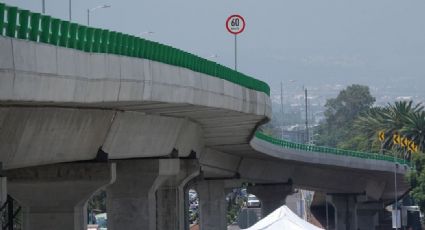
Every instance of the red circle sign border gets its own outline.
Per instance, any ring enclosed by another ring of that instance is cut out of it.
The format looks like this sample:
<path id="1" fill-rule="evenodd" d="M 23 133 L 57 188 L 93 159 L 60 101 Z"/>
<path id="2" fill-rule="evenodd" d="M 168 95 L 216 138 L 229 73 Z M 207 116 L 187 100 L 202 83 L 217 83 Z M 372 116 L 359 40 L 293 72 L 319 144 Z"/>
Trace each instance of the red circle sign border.
<path id="1" fill-rule="evenodd" d="M 236 35 L 243 32 L 245 28 L 245 21 L 243 17 L 241 15 L 235 14 L 236 15 L 232 15 L 227 18 L 226 23 L 226 28 L 228 31 L 229 32 Z M 241 30 L 237 32 L 234 32 L 229 29 L 228 24 L 229 20 L 233 17 L 237 17 L 241 19 L 243 23 L 243 26 Z"/>

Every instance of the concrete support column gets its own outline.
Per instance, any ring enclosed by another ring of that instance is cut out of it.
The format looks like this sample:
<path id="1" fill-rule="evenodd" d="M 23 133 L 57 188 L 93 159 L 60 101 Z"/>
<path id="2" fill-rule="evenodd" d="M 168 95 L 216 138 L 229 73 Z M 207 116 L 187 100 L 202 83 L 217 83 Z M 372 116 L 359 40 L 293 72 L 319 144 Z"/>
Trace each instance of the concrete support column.
<path id="1" fill-rule="evenodd" d="M 0 177 L 0 208 L 7 200 L 7 178 L 5 177 Z"/>
<path id="2" fill-rule="evenodd" d="M 223 230 L 227 229 L 226 209 L 224 181 L 218 180 L 201 180 L 196 182 L 195 186 L 199 196 L 200 220 L 200 230 Z"/>
<path id="3" fill-rule="evenodd" d="M 293 193 L 293 188 L 291 183 L 284 183 L 280 184 L 257 184 L 254 186 L 248 186 L 247 191 L 248 193 L 253 194 L 261 201 L 262 217 L 266 216 L 278 208 L 285 204 L 287 196 Z"/>
<path id="4" fill-rule="evenodd" d="M 357 210 L 356 197 L 355 195 L 339 194 L 330 195 L 329 200 L 334 207 L 335 212 L 335 223 L 336 229 L 341 230 L 357 230 Z"/>
<path id="5" fill-rule="evenodd" d="M 131 229 L 147 229 L 151 230 L 164 229 L 184 229 L 184 205 L 183 184 L 199 174 L 199 168 L 194 160 L 164 159 L 150 159 L 148 160 L 127 160 L 117 161 L 117 179 L 115 183 L 107 188 L 108 229 L 112 230 Z"/>
<path id="6" fill-rule="evenodd" d="M 377 202 L 375 203 L 358 203 L 357 206 L 357 229 L 360 230 L 375 230 L 376 228 L 379 224 L 379 212 L 384 210 L 385 208 L 383 203 Z"/>
<path id="7" fill-rule="evenodd" d="M 106 163 L 73 163 L 71 164 L 63 164 L 34 167 L 4 171 L 8 178 L 8 192 L 13 197 L 23 206 L 24 216 L 23 225 L 25 230 L 53 230 L 57 229 L 68 230 L 81 230 L 86 229 L 87 223 L 87 211 L 85 207 L 86 202 L 95 192 L 111 183 L 115 180 L 115 165 Z"/>

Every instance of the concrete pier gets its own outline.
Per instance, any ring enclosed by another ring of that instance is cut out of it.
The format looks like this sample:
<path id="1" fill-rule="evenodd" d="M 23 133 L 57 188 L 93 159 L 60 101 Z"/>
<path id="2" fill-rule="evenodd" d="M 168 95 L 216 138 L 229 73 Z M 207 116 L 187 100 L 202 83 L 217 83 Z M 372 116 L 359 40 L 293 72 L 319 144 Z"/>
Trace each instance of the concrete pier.
<path id="1" fill-rule="evenodd" d="M 86 229 L 87 219 L 86 202 L 96 191 L 112 183 L 115 179 L 115 165 L 107 163 L 71 163 L 69 164 L 63 164 L 43 166 L 10 170 L 5 172 L 8 179 L 8 193 L 20 203 L 23 207 L 23 228 L 26 230 L 55 230 L 59 229 L 66 230 L 81 230 Z"/>
<path id="2" fill-rule="evenodd" d="M 227 229 L 226 209 L 225 196 L 225 190 L 224 181 L 218 180 L 201 180 L 196 182 L 196 189 L 199 195 L 200 221 L 200 230 L 223 230 Z"/>
<path id="3" fill-rule="evenodd" d="M 167 159 L 148 159 L 146 160 L 133 160 L 117 161 L 117 179 L 115 183 L 107 188 L 108 229 L 114 230 L 127 229 L 148 229 L 152 230 L 163 229 L 179 229 L 184 227 L 184 199 L 182 183 L 186 183 L 188 179 L 198 174 L 199 168 L 195 162 L 191 160 Z"/>
<path id="4" fill-rule="evenodd" d="M 285 204 L 287 196 L 293 193 L 293 188 L 291 183 L 283 183 L 279 184 L 257 184 L 254 186 L 248 186 L 247 192 L 255 195 L 261 202 L 262 216 L 264 217 L 266 216 L 278 208 Z"/>

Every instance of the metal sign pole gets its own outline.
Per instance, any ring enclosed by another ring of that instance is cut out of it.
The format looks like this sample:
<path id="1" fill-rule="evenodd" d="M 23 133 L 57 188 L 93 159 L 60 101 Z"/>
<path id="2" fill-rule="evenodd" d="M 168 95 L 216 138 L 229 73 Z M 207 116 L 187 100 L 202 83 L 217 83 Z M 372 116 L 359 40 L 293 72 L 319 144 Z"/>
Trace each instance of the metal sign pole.
<path id="1" fill-rule="evenodd" d="M 395 165 L 394 172 L 395 194 L 395 205 L 394 203 L 395 207 L 395 229 L 398 230 L 398 211 L 397 194 L 397 165 L 396 156 L 396 152 L 394 152 L 394 161 Z"/>
<path id="2" fill-rule="evenodd" d="M 234 68 L 236 72 L 237 70 L 237 36 L 235 33 L 234 38 L 234 47 L 235 51 L 234 49 L 235 55 L 235 66 Z"/>

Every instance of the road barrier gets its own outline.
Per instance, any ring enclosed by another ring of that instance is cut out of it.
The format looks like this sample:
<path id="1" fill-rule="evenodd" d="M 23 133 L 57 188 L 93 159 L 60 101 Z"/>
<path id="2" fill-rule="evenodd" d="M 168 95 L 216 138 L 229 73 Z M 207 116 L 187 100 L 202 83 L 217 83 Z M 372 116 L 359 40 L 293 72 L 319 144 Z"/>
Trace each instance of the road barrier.
<path id="1" fill-rule="evenodd" d="M 185 68 L 212 76 L 217 77 L 250 89 L 265 93 L 270 97 L 270 87 L 264 82 L 256 79 L 209 60 L 197 56 L 173 47 L 144 39 L 139 37 L 109 30 L 90 27 L 71 22 L 58 19 L 48 16 L 0 3 L 0 36 L 4 36 L 49 44 L 57 46 L 75 49 L 86 52 L 113 54 L 131 57 L 147 59 Z"/>
<path id="2" fill-rule="evenodd" d="M 366 159 L 379 160 L 391 162 L 395 161 L 400 164 L 406 165 L 410 165 L 410 161 L 400 158 L 395 158 L 390 155 L 386 155 L 375 153 L 371 153 L 355 151 L 339 149 L 335 148 L 319 146 L 303 144 L 296 143 L 286 140 L 278 139 L 267 135 L 261 132 L 256 132 L 255 137 L 278 146 L 285 148 L 298 150 L 310 152 L 324 153 L 337 155 L 354 157 L 359 158 Z"/>

